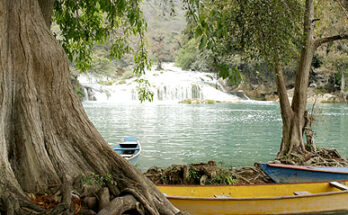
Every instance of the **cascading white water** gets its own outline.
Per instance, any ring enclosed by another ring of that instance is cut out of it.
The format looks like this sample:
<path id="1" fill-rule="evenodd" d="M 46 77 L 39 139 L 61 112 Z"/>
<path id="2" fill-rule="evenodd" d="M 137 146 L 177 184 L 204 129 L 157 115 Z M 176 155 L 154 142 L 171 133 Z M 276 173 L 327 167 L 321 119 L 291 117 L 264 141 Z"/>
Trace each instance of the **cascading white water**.
<path id="1" fill-rule="evenodd" d="M 85 101 L 89 101 L 88 91 L 87 88 L 84 87 L 83 90 L 84 95 L 85 95 L 83 99 Z"/>
<path id="2" fill-rule="evenodd" d="M 179 68 L 175 67 L 173 63 L 165 63 L 163 66 L 163 70 L 158 71 L 153 69 L 151 71 L 147 71 L 141 78 L 148 80 L 150 84 L 150 89 L 154 94 L 154 102 L 177 102 L 187 99 L 210 100 L 229 102 L 236 102 L 241 99 L 239 97 L 226 93 L 221 85 L 212 73 L 206 73 L 190 71 L 184 71 Z M 78 78 L 82 85 L 91 89 L 96 101 L 109 102 L 139 102 L 137 91 L 138 84 L 135 80 L 135 78 L 128 79 L 123 81 L 118 81 L 109 86 L 101 85 L 97 83 L 106 79 L 104 78 L 100 79 L 83 74 Z"/>

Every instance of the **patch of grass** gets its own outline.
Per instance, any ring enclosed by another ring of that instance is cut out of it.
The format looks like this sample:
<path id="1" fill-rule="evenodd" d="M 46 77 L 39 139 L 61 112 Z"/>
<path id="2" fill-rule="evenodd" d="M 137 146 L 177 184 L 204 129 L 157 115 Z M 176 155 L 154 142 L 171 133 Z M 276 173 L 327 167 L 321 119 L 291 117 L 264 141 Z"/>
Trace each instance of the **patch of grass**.
<path id="1" fill-rule="evenodd" d="M 340 103 L 340 101 L 334 100 L 330 101 L 321 101 L 321 103 L 326 104 L 335 104 Z"/>
<path id="2" fill-rule="evenodd" d="M 216 104 L 216 101 L 214 100 L 206 100 L 206 103 L 209 104 Z"/>

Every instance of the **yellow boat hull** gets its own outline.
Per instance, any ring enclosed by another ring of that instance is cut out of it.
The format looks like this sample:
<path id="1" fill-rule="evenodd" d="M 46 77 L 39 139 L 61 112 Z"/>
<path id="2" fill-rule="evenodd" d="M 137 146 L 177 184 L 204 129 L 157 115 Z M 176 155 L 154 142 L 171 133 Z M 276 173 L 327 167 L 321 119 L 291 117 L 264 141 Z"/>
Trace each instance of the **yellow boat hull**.
<path id="1" fill-rule="evenodd" d="M 348 191 L 342 191 L 333 187 L 327 182 L 319 183 L 283 184 L 236 186 L 157 186 L 178 209 L 189 212 L 193 215 L 244 214 L 303 214 L 310 213 L 314 214 L 330 212 L 341 212 L 348 211 Z"/>

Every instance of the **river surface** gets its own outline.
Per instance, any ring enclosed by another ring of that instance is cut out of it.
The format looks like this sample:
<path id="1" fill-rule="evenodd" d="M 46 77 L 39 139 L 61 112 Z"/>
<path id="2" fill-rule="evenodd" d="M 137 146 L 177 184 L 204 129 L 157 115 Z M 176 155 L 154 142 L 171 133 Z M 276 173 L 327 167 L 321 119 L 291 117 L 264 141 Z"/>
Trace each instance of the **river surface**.
<path id="1" fill-rule="evenodd" d="M 167 167 L 173 164 L 184 164 L 214 160 L 224 167 L 234 167 L 249 166 L 256 162 L 264 162 L 274 159 L 279 149 L 281 138 L 281 130 L 282 124 L 280 114 L 279 104 L 270 102 L 246 102 L 234 104 L 201 104 L 197 105 L 181 104 L 120 104 L 89 102 L 83 102 L 84 107 L 90 119 L 108 143 L 119 142 L 124 136 L 136 136 L 140 139 L 143 151 L 136 166 L 143 171 L 153 166 Z M 337 148 L 344 156 L 348 157 L 348 105 L 322 105 L 316 107 L 316 120 L 314 124 L 315 138 L 316 145 L 320 147 Z"/>

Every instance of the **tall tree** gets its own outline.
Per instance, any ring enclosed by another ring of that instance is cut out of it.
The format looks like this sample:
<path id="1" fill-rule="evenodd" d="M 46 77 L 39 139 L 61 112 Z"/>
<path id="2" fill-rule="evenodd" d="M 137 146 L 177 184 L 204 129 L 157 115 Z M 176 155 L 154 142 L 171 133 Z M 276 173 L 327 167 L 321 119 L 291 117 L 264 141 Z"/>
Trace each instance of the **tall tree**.
<path id="1" fill-rule="evenodd" d="M 159 33 L 153 36 L 152 37 L 153 43 L 152 47 L 152 51 L 154 54 L 156 58 L 157 62 L 157 70 L 163 70 L 162 65 L 163 59 L 164 59 L 163 55 L 166 54 L 167 50 L 165 50 L 164 44 L 164 40 L 165 38 L 163 33 L 161 32 L 159 32 Z"/>
<path id="2" fill-rule="evenodd" d="M 347 32 L 340 32 L 335 35 L 326 35 L 327 28 L 322 28 L 324 33 L 315 33 L 315 25 L 320 19 L 314 17 L 314 0 L 293 0 L 283 1 L 273 0 L 269 1 L 263 0 L 248 0 L 244 1 L 234 0 L 213 0 L 197 1 L 185 0 L 188 10 L 188 20 L 198 23 L 195 27 L 195 34 L 201 41 L 201 47 L 209 48 L 217 53 L 232 54 L 240 51 L 247 58 L 261 58 L 273 67 L 280 103 L 283 126 L 281 147 L 277 157 L 281 159 L 295 157 L 303 161 L 308 153 L 306 149 L 303 137 L 306 125 L 307 111 L 306 111 L 309 74 L 314 53 L 321 45 L 331 42 L 348 38 Z M 285 81 L 282 70 L 285 65 L 297 60 L 297 66 L 294 94 L 291 104 L 287 94 Z M 340 13 L 334 15 L 346 20 L 346 1 L 316 1 L 316 7 L 320 7 L 324 3 L 331 3 L 333 7 L 340 8 Z"/>
<path id="3" fill-rule="evenodd" d="M 117 197 L 113 209 L 102 214 L 121 214 L 126 211 L 137 210 L 141 214 L 174 214 L 178 212 L 156 188 L 153 184 L 134 167 L 111 149 L 89 120 L 71 85 L 66 50 L 71 59 L 79 59 L 79 65 L 83 68 L 88 51 L 94 40 L 103 40 L 111 30 L 122 29 L 124 36 L 115 45 L 115 54 L 121 55 L 125 49 L 127 38 L 133 32 L 142 38 L 145 24 L 141 16 L 139 0 L 97 1 L 50 0 L 1 0 L 0 5 L 0 152 L 0 214 L 31 214 L 35 213 L 62 214 L 72 213 L 70 206 L 72 199 L 72 183 L 81 181 L 76 179 L 90 172 L 103 176 L 110 174 L 114 183 L 107 183 L 112 195 Z M 59 205 L 50 211 L 46 211 L 33 203 L 28 197 L 27 193 L 49 193 L 51 187 L 62 188 L 63 198 Z M 55 16 L 63 34 L 58 37 L 62 40 L 65 51 L 53 36 L 50 30 L 53 7 L 56 12 Z M 145 55 L 141 43 L 135 58 L 140 72 L 143 68 Z"/>

